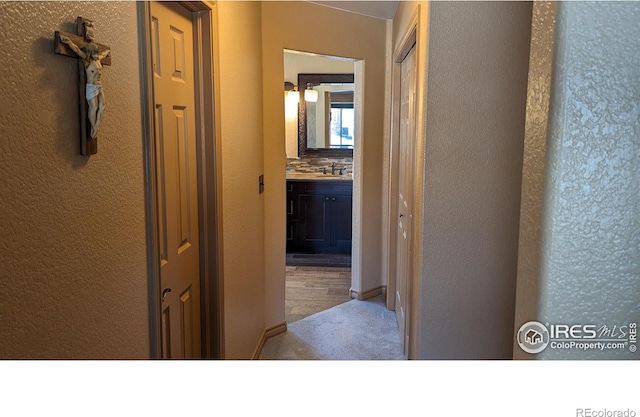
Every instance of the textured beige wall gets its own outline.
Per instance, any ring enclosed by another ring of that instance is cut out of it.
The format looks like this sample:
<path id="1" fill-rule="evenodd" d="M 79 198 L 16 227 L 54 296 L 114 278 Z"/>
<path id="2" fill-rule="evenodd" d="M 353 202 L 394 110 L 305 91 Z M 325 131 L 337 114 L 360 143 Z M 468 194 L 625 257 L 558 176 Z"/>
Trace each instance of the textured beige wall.
<path id="1" fill-rule="evenodd" d="M 10 2 L 0 3 L 2 20 L 0 66 L 0 298 L 0 358 L 146 358 L 149 354 L 141 113 L 136 6 L 134 2 Z M 105 68 L 103 78 L 107 107 L 99 135 L 98 154 L 90 157 L 79 156 L 78 76 L 77 60 L 53 54 L 53 34 L 55 30 L 74 31 L 76 16 L 94 19 L 97 40 L 110 46 L 113 52 L 112 65 Z"/>
<path id="2" fill-rule="evenodd" d="M 424 150 L 424 187 L 420 250 L 418 325 L 418 357 L 426 359 L 450 358 L 455 359 L 512 358 L 521 178 L 531 20 L 531 3 L 501 2 L 432 2 L 430 6 L 426 119 L 426 142 Z"/>
<path id="3" fill-rule="evenodd" d="M 353 209 L 360 210 L 365 228 L 356 236 L 361 245 L 363 257 L 360 261 L 361 279 L 359 283 L 365 290 L 381 284 L 381 207 L 383 146 L 386 24 L 384 20 L 344 12 L 304 2 L 283 2 L 271 1 L 262 3 L 262 30 L 264 98 L 264 133 L 266 197 L 265 203 L 266 297 L 268 301 L 265 312 L 268 327 L 284 320 L 285 221 L 285 168 L 286 164 L 284 110 L 282 105 L 283 49 L 289 49 L 362 59 L 366 60 L 364 97 L 366 101 L 362 141 L 362 170 L 365 174 L 355 178 L 353 187 L 362 190 L 361 206 Z M 327 32 L 326 27 L 334 28 Z"/>
<path id="4" fill-rule="evenodd" d="M 263 172 L 262 108 L 261 11 L 259 2 L 241 2 L 231 1 L 216 3 L 217 29 L 218 106 L 219 118 L 218 129 L 222 146 L 222 164 L 223 220 L 225 357 L 231 359 L 250 358 L 265 327 L 264 308 L 265 301 L 264 246 L 264 233 L 265 227 L 264 196 L 273 191 L 274 185 L 266 175 L 266 194 L 258 194 L 258 178 Z M 282 108 L 282 78 L 281 76 L 278 105 Z"/>
<path id="5" fill-rule="evenodd" d="M 542 250 L 538 321 L 553 324 L 593 324 L 597 326 L 626 326 L 640 320 L 640 229 L 639 225 L 640 211 L 640 83 L 640 4 L 633 2 L 562 2 L 557 5 L 556 48 L 549 126 L 548 161 L 546 168 L 544 207 L 542 219 Z M 548 348 L 537 356 L 546 359 L 638 359 L 640 354 L 627 349 L 602 351 L 552 349 Z"/>
<path id="6" fill-rule="evenodd" d="M 533 9 L 526 119 L 523 161 L 518 258 L 518 270 L 514 332 L 518 330 L 524 323 L 536 319 L 539 288 L 541 223 L 545 165 L 546 159 L 548 122 L 555 36 L 555 24 L 556 2 L 535 1 L 533 5 Z M 514 359 L 530 359 L 534 357 L 520 349 L 514 337 Z"/>

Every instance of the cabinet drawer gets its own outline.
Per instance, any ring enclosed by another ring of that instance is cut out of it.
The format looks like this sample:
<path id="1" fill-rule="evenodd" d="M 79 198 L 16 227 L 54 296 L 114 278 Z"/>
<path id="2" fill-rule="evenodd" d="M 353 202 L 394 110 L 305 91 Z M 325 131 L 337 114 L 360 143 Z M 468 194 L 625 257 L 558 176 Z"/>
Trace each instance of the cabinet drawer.
<path id="1" fill-rule="evenodd" d="M 300 183 L 302 189 L 299 192 L 307 194 L 319 194 L 342 195 L 352 195 L 352 191 L 353 185 L 351 181 L 337 181 L 312 181 Z"/>
<path id="2" fill-rule="evenodd" d="M 297 192 L 299 187 L 300 183 L 296 181 L 286 181 L 286 192 L 289 193 L 293 193 Z"/>

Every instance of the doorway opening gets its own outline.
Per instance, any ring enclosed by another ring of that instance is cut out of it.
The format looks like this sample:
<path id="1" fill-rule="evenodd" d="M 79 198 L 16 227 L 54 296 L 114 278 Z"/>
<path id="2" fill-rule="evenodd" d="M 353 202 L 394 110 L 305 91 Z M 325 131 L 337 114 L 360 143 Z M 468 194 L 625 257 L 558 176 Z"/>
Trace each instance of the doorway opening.
<path id="1" fill-rule="evenodd" d="M 361 129 L 362 107 L 362 78 L 358 71 L 363 63 L 354 59 L 290 50 L 283 50 L 284 76 L 285 135 L 287 158 L 286 176 L 287 204 L 285 299 L 285 320 L 289 323 L 349 301 L 357 277 L 352 272 L 352 258 L 358 259 L 359 247 L 358 241 L 353 239 L 354 230 L 359 230 L 358 216 L 354 215 L 359 204 L 359 196 L 353 192 L 358 179 L 356 175 L 358 140 Z"/>

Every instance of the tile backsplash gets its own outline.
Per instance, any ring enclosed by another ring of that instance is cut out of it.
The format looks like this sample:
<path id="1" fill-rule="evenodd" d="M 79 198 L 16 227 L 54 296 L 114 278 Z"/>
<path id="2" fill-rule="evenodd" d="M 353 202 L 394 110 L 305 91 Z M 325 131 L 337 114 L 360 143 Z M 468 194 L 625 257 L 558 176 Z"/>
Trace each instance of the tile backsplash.
<path id="1" fill-rule="evenodd" d="M 287 158 L 286 172 L 301 172 L 305 173 L 316 172 L 321 172 L 324 167 L 330 169 L 333 162 L 335 162 L 336 167 L 345 169 L 345 174 L 352 174 L 353 170 L 353 158 L 321 158 L 315 157 L 311 158 Z"/>

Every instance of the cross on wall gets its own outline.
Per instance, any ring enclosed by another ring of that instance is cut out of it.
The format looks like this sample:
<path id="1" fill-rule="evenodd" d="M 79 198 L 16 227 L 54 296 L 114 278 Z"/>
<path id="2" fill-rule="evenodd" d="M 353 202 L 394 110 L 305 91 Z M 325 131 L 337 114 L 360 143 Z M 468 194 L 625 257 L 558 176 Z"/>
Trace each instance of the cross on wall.
<path id="1" fill-rule="evenodd" d="M 93 25 L 92 20 L 76 17 L 78 35 L 56 31 L 54 35 L 54 51 L 58 54 L 78 59 L 80 117 L 81 155 L 91 155 L 97 153 L 97 133 L 105 107 L 104 96 L 101 83 L 102 65 L 111 65 L 110 47 L 94 42 Z"/>

